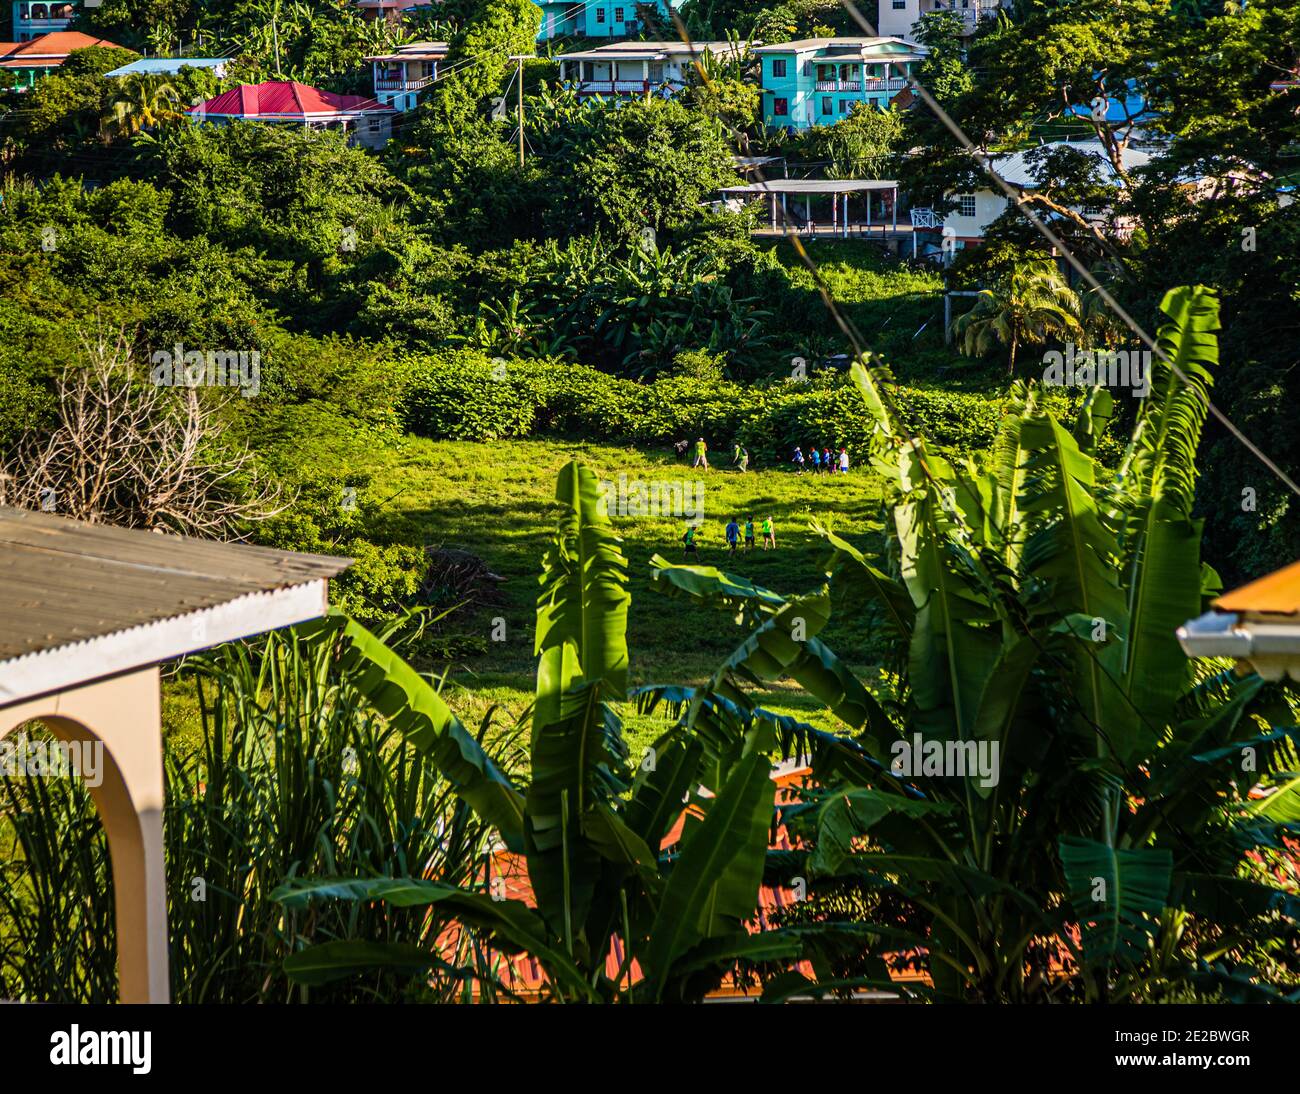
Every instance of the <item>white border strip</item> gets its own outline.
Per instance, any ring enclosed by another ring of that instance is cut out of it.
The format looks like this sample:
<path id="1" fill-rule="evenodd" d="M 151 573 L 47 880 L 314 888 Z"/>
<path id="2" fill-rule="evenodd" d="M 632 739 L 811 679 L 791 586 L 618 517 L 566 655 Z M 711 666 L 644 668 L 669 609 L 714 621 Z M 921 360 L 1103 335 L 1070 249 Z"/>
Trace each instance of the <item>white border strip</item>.
<path id="1" fill-rule="evenodd" d="M 176 658 L 191 652 L 323 616 L 328 609 L 328 581 L 323 578 L 279 589 L 247 594 L 215 606 L 0 662 L 0 706 Z"/>

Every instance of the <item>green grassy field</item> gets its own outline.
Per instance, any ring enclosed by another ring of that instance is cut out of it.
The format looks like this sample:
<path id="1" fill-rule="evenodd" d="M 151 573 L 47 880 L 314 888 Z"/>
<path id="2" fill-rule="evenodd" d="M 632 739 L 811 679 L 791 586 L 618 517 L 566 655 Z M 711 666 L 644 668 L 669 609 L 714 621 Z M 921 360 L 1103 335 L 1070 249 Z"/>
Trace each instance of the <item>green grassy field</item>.
<path id="1" fill-rule="evenodd" d="M 447 696 L 465 721 L 476 721 L 495 703 L 514 716 L 525 707 L 532 690 L 534 623 L 540 563 L 561 511 L 553 496 L 557 472 L 570 459 L 581 459 L 607 480 L 701 483 L 703 508 L 698 564 L 715 565 L 783 593 L 811 592 L 822 585 L 828 551 L 809 525 L 816 519 L 864 549 L 878 542 L 883 482 L 869 470 L 855 469 L 847 475 L 800 475 L 784 469 L 694 471 L 671 456 L 618 447 L 543 441 L 437 442 L 407 436 L 389 447 L 358 440 L 355 445 L 333 443 L 309 456 L 323 472 L 365 471 L 374 476 L 368 493 L 386 501 L 369 536 L 381 542 L 435 545 L 471 551 L 503 578 L 492 601 L 458 613 L 448 626 L 455 634 L 481 640 L 486 651 L 451 665 Z M 614 516 L 628 561 L 632 602 L 628 620 L 632 682 L 702 682 L 745 636 L 728 615 L 664 596 L 651 587 L 649 561 L 656 553 L 681 562 L 682 518 Z M 833 618 L 823 637 L 851 664 L 867 670 L 876 657 L 869 620 L 846 613 Z M 778 548 L 727 555 L 724 527 L 732 516 L 774 519 Z M 829 724 L 799 691 L 792 689 L 770 693 L 763 701 L 821 725 Z M 169 721 L 174 729 L 190 729 L 193 709 L 179 685 L 170 694 Z M 628 730 L 634 741 L 652 736 L 654 728 L 631 716 Z M 504 620 L 504 641 L 493 641 L 493 631 L 497 620 Z"/>
<path id="2" fill-rule="evenodd" d="M 497 588 L 498 602 L 478 606 L 456 618 L 454 630 L 486 639 L 486 652 L 452 668 L 453 703 L 469 718 L 498 702 L 513 713 L 522 708 L 531 689 L 535 611 L 540 563 L 561 509 L 553 498 L 558 470 L 571 459 L 581 459 L 607 480 L 701 483 L 703 511 L 698 564 L 719 566 L 783 593 L 811 591 L 821 586 L 827 550 L 809 525 L 816 519 L 864 548 L 880 530 L 882 482 L 869 471 L 855 470 L 844 476 L 798 475 L 786 469 L 694 471 L 669 456 L 610 446 L 528 441 L 471 444 L 407 439 L 398 447 L 367 452 L 373 493 L 390 499 L 372 535 L 384 541 L 432 544 L 472 551 L 505 580 Z M 702 682 L 744 636 L 729 616 L 661 595 L 651 587 L 649 561 L 655 553 L 679 562 L 685 520 L 673 517 L 613 517 L 628 560 L 632 600 L 628 628 L 633 682 Z M 774 518 L 778 548 L 729 556 L 725 546 L 725 524 L 732 515 Z M 834 619 L 824 637 L 852 663 L 866 665 L 874 658 L 870 628 L 864 620 L 847 616 Z M 807 714 L 809 709 L 793 691 L 772 700 Z M 491 640 L 495 620 L 504 620 L 505 641 Z"/>

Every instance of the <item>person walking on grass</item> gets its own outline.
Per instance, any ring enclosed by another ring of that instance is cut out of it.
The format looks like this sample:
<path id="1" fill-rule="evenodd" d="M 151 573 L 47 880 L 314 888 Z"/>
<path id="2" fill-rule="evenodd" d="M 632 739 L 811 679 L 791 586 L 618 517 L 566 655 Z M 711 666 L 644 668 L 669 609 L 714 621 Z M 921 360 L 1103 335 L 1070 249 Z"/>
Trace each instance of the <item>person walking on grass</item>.
<path id="1" fill-rule="evenodd" d="M 698 550 L 696 541 L 698 532 L 698 526 L 693 524 L 688 524 L 682 537 L 683 549 L 683 559 L 685 560 L 698 557 Z"/>
<path id="2" fill-rule="evenodd" d="M 744 472 L 748 470 L 749 455 L 746 449 L 739 442 L 735 442 L 733 454 L 733 466 Z"/>
<path id="3" fill-rule="evenodd" d="M 802 473 L 804 469 L 805 458 L 800 446 L 795 446 L 792 461 L 795 467 L 796 473 Z"/>
<path id="4" fill-rule="evenodd" d="M 773 519 L 769 516 L 762 521 L 762 529 L 764 537 L 764 550 L 776 548 L 776 543 Z"/>
<path id="5" fill-rule="evenodd" d="M 698 468 L 709 469 L 709 465 L 707 457 L 707 445 L 703 438 L 700 436 L 694 444 L 692 468 Z"/>
<path id="6" fill-rule="evenodd" d="M 734 556 L 739 545 L 740 533 L 740 527 L 734 515 L 727 525 L 725 531 L 729 554 Z"/>
<path id="7" fill-rule="evenodd" d="M 842 474 L 847 474 L 849 470 L 849 456 L 845 447 L 841 447 L 839 454 L 839 467 Z"/>
<path id="8" fill-rule="evenodd" d="M 819 451 L 816 446 L 811 446 L 809 454 L 809 461 L 811 465 L 811 471 L 815 474 L 819 474 L 821 470 L 821 463 Z"/>
<path id="9" fill-rule="evenodd" d="M 753 517 L 748 516 L 744 528 L 744 549 L 745 553 L 751 552 L 755 544 L 755 531 Z"/>
<path id="10" fill-rule="evenodd" d="M 836 469 L 836 462 L 831 449 L 827 447 L 823 449 L 822 458 L 823 466 L 826 473 L 833 474 Z"/>

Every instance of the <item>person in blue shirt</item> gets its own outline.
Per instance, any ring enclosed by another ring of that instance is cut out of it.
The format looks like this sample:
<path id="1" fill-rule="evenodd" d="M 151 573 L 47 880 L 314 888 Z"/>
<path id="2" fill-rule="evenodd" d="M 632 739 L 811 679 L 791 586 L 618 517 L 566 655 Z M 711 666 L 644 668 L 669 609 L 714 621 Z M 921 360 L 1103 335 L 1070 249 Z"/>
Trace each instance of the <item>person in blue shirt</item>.
<path id="1" fill-rule="evenodd" d="M 740 533 L 740 527 L 734 515 L 727 525 L 725 531 L 729 554 L 735 555 L 739 543 Z"/>
<path id="2" fill-rule="evenodd" d="M 805 459 L 802 451 L 800 447 L 796 445 L 792 460 L 798 473 L 803 473 Z"/>
<path id="3" fill-rule="evenodd" d="M 820 473 L 820 455 L 816 445 L 810 448 L 809 458 L 811 465 L 811 469 L 813 473 Z"/>

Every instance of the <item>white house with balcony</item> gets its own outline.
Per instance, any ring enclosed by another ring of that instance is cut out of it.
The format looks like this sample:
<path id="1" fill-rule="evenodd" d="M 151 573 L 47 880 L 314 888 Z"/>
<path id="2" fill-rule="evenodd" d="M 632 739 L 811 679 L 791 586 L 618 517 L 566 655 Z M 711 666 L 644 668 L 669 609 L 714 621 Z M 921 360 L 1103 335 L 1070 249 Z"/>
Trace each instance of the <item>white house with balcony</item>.
<path id="1" fill-rule="evenodd" d="M 654 94 L 670 97 L 686 86 L 692 66 L 706 52 L 722 58 L 744 49 L 747 44 L 722 41 L 697 42 L 619 42 L 560 56 L 561 84 L 571 88 L 581 96 L 620 96 Z"/>
<path id="2" fill-rule="evenodd" d="M 372 63 L 374 96 L 376 100 L 399 111 L 415 109 L 419 94 L 436 80 L 439 66 L 447 56 L 448 44 L 444 42 L 418 42 L 400 46 L 392 53 L 366 58 Z"/>
<path id="3" fill-rule="evenodd" d="M 987 183 L 968 191 L 948 195 L 957 204 L 954 210 L 942 216 L 930 209 L 915 207 L 911 210 L 914 253 L 918 253 L 926 232 L 938 233 L 945 254 L 982 243 L 989 228 L 1012 204 L 1005 191 L 990 178 Z M 1095 140 L 1056 142 L 995 157 L 991 161 L 992 170 L 1016 193 L 1032 193 L 1042 185 L 1041 170 L 1033 162 L 1029 154 L 1042 149 L 1068 147 L 1093 160 L 1103 185 L 1119 186 L 1116 174 L 1100 143 Z M 1132 226 L 1119 221 L 1104 207 L 1080 206 L 1071 209 L 1102 228 L 1121 235 Z M 1153 156 L 1146 151 L 1128 144 L 1120 156 L 1126 173 L 1148 164 Z M 1055 215 L 1040 208 L 1035 210 L 1048 221 Z M 929 249 L 940 241 L 934 238 Z"/>
<path id="4" fill-rule="evenodd" d="M 994 17 L 1001 8 L 1010 8 L 1010 0 L 879 0 L 878 33 L 883 36 L 896 37 L 912 44 L 916 43 L 913 28 L 923 15 L 946 11 L 955 12 L 963 21 L 965 34 L 973 34 L 981 19 Z"/>

